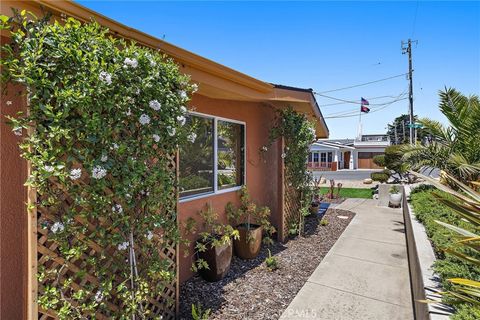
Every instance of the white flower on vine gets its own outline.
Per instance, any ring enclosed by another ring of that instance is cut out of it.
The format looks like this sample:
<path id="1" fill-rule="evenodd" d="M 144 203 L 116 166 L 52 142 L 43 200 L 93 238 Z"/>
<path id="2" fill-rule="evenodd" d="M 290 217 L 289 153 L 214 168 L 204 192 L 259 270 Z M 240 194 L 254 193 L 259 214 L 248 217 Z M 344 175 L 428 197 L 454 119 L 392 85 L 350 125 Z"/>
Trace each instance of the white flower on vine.
<path id="1" fill-rule="evenodd" d="M 103 162 L 106 162 L 108 160 L 108 156 L 106 155 L 102 155 L 101 159 L 99 159 Z"/>
<path id="2" fill-rule="evenodd" d="M 80 178 L 82 174 L 82 172 L 81 168 L 78 168 L 70 170 L 69 176 L 71 180 L 76 180 Z"/>
<path id="3" fill-rule="evenodd" d="M 195 82 L 192 86 L 192 93 L 194 93 L 198 91 L 198 86 Z"/>
<path id="4" fill-rule="evenodd" d="M 135 59 L 125 58 L 124 63 L 124 68 L 129 67 L 136 68 L 138 65 L 138 61 Z"/>
<path id="5" fill-rule="evenodd" d="M 197 137 L 197 134 L 193 132 L 191 133 L 187 136 L 188 141 L 192 143 L 194 143 Z"/>
<path id="6" fill-rule="evenodd" d="M 54 171 L 54 167 L 49 165 L 47 165 L 44 167 L 45 171 L 49 172 L 53 172 Z"/>
<path id="7" fill-rule="evenodd" d="M 114 204 L 116 205 L 112 206 L 112 212 L 122 214 L 123 212 L 123 207 L 119 204 Z"/>
<path id="8" fill-rule="evenodd" d="M 153 100 L 149 102 L 149 107 L 156 111 L 160 110 L 161 106 L 161 103 L 156 100 Z"/>
<path id="9" fill-rule="evenodd" d="M 23 131 L 22 127 L 17 127 L 12 130 L 14 134 L 14 135 L 18 136 L 22 136 L 23 132 L 21 131 Z"/>
<path id="10" fill-rule="evenodd" d="M 109 148 L 111 149 L 115 149 L 116 151 L 119 147 L 118 144 L 114 143 L 113 142 L 112 147 Z"/>
<path id="11" fill-rule="evenodd" d="M 122 250 L 122 251 L 127 249 L 129 246 L 129 242 L 124 242 L 122 243 L 117 246 L 118 250 Z"/>
<path id="12" fill-rule="evenodd" d="M 170 137 L 171 135 L 172 137 L 175 136 L 176 132 L 176 128 L 172 127 L 168 126 L 170 127 L 167 127 L 167 131 Z"/>
<path id="13" fill-rule="evenodd" d="M 286 158 L 286 153 L 282 153 L 281 156 L 282 159 Z"/>
<path id="14" fill-rule="evenodd" d="M 157 134 L 153 134 L 152 136 L 155 142 L 159 142 L 160 140 L 160 136 Z"/>
<path id="15" fill-rule="evenodd" d="M 153 231 L 148 231 L 146 235 L 147 240 L 152 240 L 154 235 L 152 232 Z"/>
<path id="16" fill-rule="evenodd" d="M 99 290 L 100 291 L 97 291 L 94 297 L 95 301 L 99 303 L 102 301 L 104 296 L 103 297 L 103 292 Z"/>
<path id="17" fill-rule="evenodd" d="M 131 199 L 131 195 L 128 193 L 126 193 L 125 196 L 127 199 Z"/>
<path id="18" fill-rule="evenodd" d="M 92 177 L 95 179 L 101 179 L 105 177 L 107 173 L 107 171 L 104 167 L 100 166 L 95 166 L 92 171 Z"/>
<path id="19" fill-rule="evenodd" d="M 135 93 L 137 94 L 135 95 L 139 95 L 141 91 L 139 90 L 141 89 L 137 89 Z"/>
<path id="20" fill-rule="evenodd" d="M 8 105 L 8 106 L 12 105 L 12 101 L 8 100 L 10 101 L 6 101 L 6 105 Z"/>
<path id="21" fill-rule="evenodd" d="M 112 83 L 112 79 L 110 74 L 108 72 L 102 71 L 99 76 L 100 80 L 109 85 Z"/>
<path id="22" fill-rule="evenodd" d="M 149 59 L 150 65 L 151 67 L 155 67 L 156 66 L 156 62 L 152 59 L 151 58 Z"/>
<path id="23" fill-rule="evenodd" d="M 126 116 L 130 116 L 132 114 L 131 109 L 132 108 L 128 108 L 128 109 L 125 113 Z"/>
<path id="24" fill-rule="evenodd" d="M 181 98 L 184 100 L 187 99 L 188 95 L 187 94 L 184 90 L 181 90 L 179 93 Z"/>
<path id="25" fill-rule="evenodd" d="M 150 117 L 148 115 L 144 114 L 142 114 L 139 119 L 139 122 L 143 125 L 149 124 L 150 122 Z"/>
<path id="26" fill-rule="evenodd" d="M 267 146 L 264 146 L 260 149 L 265 152 L 269 150 L 268 149 Z"/>
<path id="27" fill-rule="evenodd" d="M 59 222 L 55 222 L 51 227 L 50 229 L 54 234 L 60 232 L 62 232 L 64 230 L 64 226 L 63 223 Z"/>
<path id="28" fill-rule="evenodd" d="M 181 106 L 180 109 L 181 113 L 184 114 L 187 112 L 187 108 L 185 106 Z"/>
<path id="29" fill-rule="evenodd" d="M 186 118 L 183 116 L 177 116 L 177 120 L 182 126 L 185 125 L 186 121 Z"/>

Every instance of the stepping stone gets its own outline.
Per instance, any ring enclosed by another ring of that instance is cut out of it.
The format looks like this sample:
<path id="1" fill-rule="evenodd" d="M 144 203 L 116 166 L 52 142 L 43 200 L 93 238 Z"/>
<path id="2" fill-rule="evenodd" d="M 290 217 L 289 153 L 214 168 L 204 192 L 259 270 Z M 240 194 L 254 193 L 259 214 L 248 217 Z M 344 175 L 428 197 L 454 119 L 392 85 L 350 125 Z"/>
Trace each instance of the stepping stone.
<path id="1" fill-rule="evenodd" d="M 349 217 L 347 216 L 343 216 L 339 215 L 338 217 L 337 215 L 337 218 L 342 219 L 349 219 Z"/>

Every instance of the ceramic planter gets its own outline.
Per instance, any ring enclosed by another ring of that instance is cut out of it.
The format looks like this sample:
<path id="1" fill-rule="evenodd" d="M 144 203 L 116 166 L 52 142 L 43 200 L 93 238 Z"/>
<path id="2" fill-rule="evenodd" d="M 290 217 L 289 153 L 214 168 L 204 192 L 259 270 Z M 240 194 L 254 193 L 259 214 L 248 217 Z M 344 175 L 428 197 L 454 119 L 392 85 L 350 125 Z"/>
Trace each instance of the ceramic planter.
<path id="1" fill-rule="evenodd" d="M 262 237 L 262 227 L 258 225 L 250 224 L 250 231 L 245 223 L 237 226 L 236 228 L 239 232 L 239 239 L 234 239 L 234 244 L 235 252 L 237 256 L 243 259 L 252 259 L 256 257 L 259 253 L 261 247 Z"/>
<path id="2" fill-rule="evenodd" d="M 199 274 L 206 280 L 210 282 L 214 282 L 220 280 L 226 275 L 230 268 L 232 256 L 233 249 L 232 248 L 232 243 L 219 246 L 212 247 L 210 244 L 206 244 L 207 250 L 203 252 L 198 252 L 198 258 L 202 259 L 206 261 L 210 269 L 200 269 Z"/>
<path id="3" fill-rule="evenodd" d="M 391 206 L 398 207 L 400 206 L 402 198 L 402 194 L 400 193 L 390 193 L 389 201 Z"/>

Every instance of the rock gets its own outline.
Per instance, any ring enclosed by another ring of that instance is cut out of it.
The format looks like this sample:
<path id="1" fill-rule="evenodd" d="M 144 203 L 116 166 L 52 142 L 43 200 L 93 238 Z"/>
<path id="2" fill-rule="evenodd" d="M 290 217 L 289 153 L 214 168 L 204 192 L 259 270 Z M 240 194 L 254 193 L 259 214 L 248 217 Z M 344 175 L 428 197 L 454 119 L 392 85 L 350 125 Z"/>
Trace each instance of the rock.
<path id="1" fill-rule="evenodd" d="M 363 180 L 363 184 L 372 184 L 373 180 L 372 182 L 372 179 L 368 178 Z"/>
<path id="2" fill-rule="evenodd" d="M 326 182 L 326 178 L 322 177 L 321 176 L 320 183 L 321 184 L 325 184 Z"/>

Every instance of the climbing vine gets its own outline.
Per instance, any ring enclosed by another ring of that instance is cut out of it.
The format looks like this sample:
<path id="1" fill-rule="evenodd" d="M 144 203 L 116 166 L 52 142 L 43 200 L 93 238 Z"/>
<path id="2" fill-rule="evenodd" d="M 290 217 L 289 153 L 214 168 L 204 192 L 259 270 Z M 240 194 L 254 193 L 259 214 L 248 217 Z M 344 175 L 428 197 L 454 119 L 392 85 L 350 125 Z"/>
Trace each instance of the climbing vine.
<path id="1" fill-rule="evenodd" d="M 275 126 L 270 129 L 269 140 L 268 146 L 262 147 L 261 152 L 266 152 L 271 144 L 280 137 L 284 137 L 284 149 L 280 157 L 284 158 L 286 179 L 291 186 L 296 189 L 300 189 L 307 188 L 311 181 L 311 176 L 306 169 L 306 163 L 310 146 L 315 139 L 315 130 L 313 125 L 304 114 L 298 113 L 288 106 L 288 108 L 277 111 Z"/>
<path id="2" fill-rule="evenodd" d="M 93 22 L 83 24 L 71 17 L 60 22 L 51 22 L 49 16 L 39 19 L 27 12 L 14 12 L 13 17 L 0 16 L 1 29 L 10 31 L 11 42 L 2 46 L 2 90 L 10 83 L 20 84 L 27 96 L 28 112 L 9 119 L 15 133 L 19 138 L 23 157 L 30 162 L 32 169 L 27 184 L 36 188 L 39 200 L 37 204 L 50 218 L 39 221 L 39 228 L 47 230 L 49 241 L 56 242 L 60 265 L 50 268 L 40 265 L 37 276 L 44 286 L 38 300 L 40 308 L 54 311 L 62 319 L 93 318 L 98 311 L 111 318 L 153 318 L 146 307 L 150 300 L 159 296 L 176 275 L 169 267 L 171 262 L 160 254 L 161 248 L 179 238 L 176 222 L 176 173 L 171 168 L 171 157 L 175 152 L 178 144 L 187 142 L 189 133 L 184 125 L 189 97 L 196 88 L 172 60 L 156 51 L 112 36 L 108 30 Z M 89 255 L 91 243 L 103 248 L 99 255 Z M 92 275 L 96 281 L 82 281 L 82 288 L 71 284 Z M 72 263 L 79 269 L 74 273 L 61 272 Z M 120 307 L 112 309 L 112 304 Z"/>
<path id="3" fill-rule="evenodd" d="M 304 217 L 308 212 L 308 208 L 312 194 L 311 184 L 312 180 L 311 174 L 307 171 L 306 164 L 310 146 L 315 138 L 315 130 L 313 125 L 304 114 L 298 113 L 288 106 L 288 108 L 277 111 L 275 125 L 270 130 L 268 145 L 261 148 L 260 152 L 265 153 L 275 140 L 281 137 L 284 139 L 284 148 L 281 155 L 285 166 L 285 182 L 289 188 L 286 192 L 291 193 L 298 202 L 298 212 L 293 212 L 286 215 L 289 234 L 301 234 L 303 229 L 304 221 Z"/>

